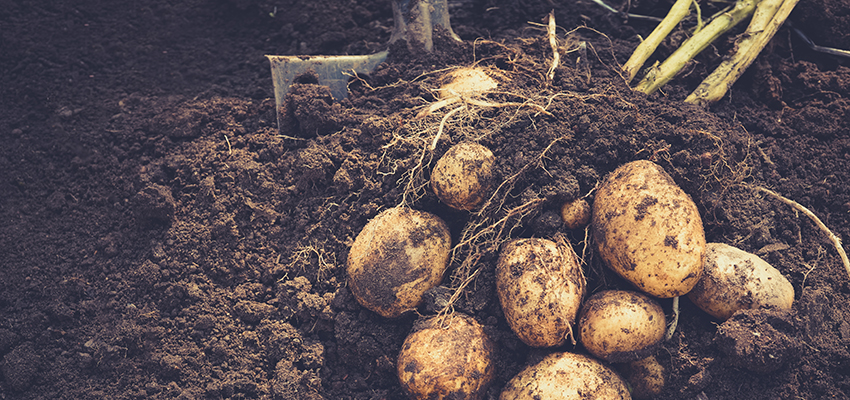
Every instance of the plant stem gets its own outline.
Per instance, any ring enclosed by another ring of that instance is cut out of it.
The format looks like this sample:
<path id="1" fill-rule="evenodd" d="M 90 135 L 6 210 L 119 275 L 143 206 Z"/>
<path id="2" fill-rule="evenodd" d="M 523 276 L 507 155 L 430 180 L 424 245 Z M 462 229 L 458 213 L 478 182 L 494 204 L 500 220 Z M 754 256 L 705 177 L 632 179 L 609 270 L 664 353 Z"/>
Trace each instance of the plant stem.
<path id="1" fill-rule="evenodd" d="M 634 89 L 647 94 L 653 93 L 671 79 L 683 68 L 685 64 L 707 47 L 710 43 L 751 14 L 762 0 L 738 0 L 732 9 L 717 16 L 705 27 L 683 43 L 672 55 L 659 66 L 651 70 Z"/>
<path id="2" fill-rule="evenodd" d="M 667 36 L 684 17 L 688 15 L 690 5 L 694 0 L 677 0 L 665 17 L 647 38 L 639 44 L 629 59 L 623 66 L 623 70 L 626 75 L 626 79 L 627 83 L 631 81 L 645 62 Z"/>
<path id="3" fill-rule="evenodd" d="M 732 58 L 726 60 L 711 74 L 686 98 L 685 103 L 705 104 L 717 101 L 724 96 L 729 89 L 752 63 L 765 46 L 772 38 L 778 29 L 784 22 L 799 0 L 763 0 L 756 9 L 748 29 L 736 45 L 737 51 Z"/>

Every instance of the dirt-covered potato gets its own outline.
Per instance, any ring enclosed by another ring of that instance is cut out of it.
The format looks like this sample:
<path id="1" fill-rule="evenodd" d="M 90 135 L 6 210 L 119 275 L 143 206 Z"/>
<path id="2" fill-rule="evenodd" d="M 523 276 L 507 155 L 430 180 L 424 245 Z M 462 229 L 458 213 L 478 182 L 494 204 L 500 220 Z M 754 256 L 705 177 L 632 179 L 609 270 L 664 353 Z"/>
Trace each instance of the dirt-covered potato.
<path id="1" fill-rule="evenodd" d="M 471 210 L 482 204 L 490 195 L 494 182 L 495 156 L 489 149 L 482 145 L 471 142 L 462 142 L 450 148 L 438 161 L 432 172 L 430 182 L 432 189 L 441 201 L 453 208 L 460 210 Z"/>
<path id="2" fill-rule="evenodd" d="M 413 331 L 405 340 L 397 362 L 397 371 L 401 385 L 412 399 L 481 399 L 494 375 L 494 345 L 479 323 L 469 317 L 456 313 L 443 317 L 433 317 L 417 323 Z"/>
<path id="3" fill-rule="evenodd" d="M 663 391 L 666 379 L 665 374 L 665 369 L 658 361 L 655 356 L 650 356 L 642 359 L 623 364 L 619 368 L 624 378 L 631 388 L 631 394 L 634 399 L 650 399 L 658 397 Z"/>
<path id="4" fill-rule="evenodd" d="M 794 289 L 790 282 L 775 268 L 758 256 L 726 244 L 718 243 L 708 243 L 707 248 L 704 273 L 702 278 L 688 295 L 689 299 L 700 308 L 720 320 L 726 320 L 739 310 L 772 307 L 779 309 L 791 309 L 794 298 Z"/>
<path id="5" fill-rule="evenodd" d="M 581 198 L 565 203 L 561 208 L 561 217 L 568 229 L 577 229 L 584 228 L 589 222 L 591 218 L 591 207 L 585 199 Z"/>
<path id="6" fill-rule="evenodd" d="M 538 400 L 542 399 L 581 400 L 591 399 L 598 400 L 631 399 L 630 394 L 624 381 L 611 369 L 595 359 L 582 355 L 567 352 L 550 354 L 536 364 L 526 368 L 509 381 L 500 395 L 500 400 Z"/>
<path id="7" fill-rule="evenodd" d="M 537 238 L 514 240 L 506 244 L 501 251 L 496 270 L 496 279 L 497 291 L 506 320 L 517 336 L 525 343 L 533 347 L 548 347 L 562 345 L 568 337 L 572 337 L 573 331 L 572 327 L 579 309 L 585 290 L 585 280 L 576 256 L 568 242 L 561 237 L 556 241 Z"/>
<path id="8" fill-rule="evenodd" d="M 440 283 L 448 264 L 450 248 L 450 233 L 444 221 L 432 214 L 403 207 L 396 207 L 384 211 L 367 223 L 355 240 L 349 252 L 347 270 L 349 287 L 360 304 L 384 317 L 393 318 L 419 305 L 425 292 Z"/>
<path id="9" fill-rule="evenodd" d="M 645 295 L 633 291 L 609 290 L 596 293 L 588 298 L 583 305 L 579 319 L 579 334 L 581 342 L 588 351 L 595 356 L 610 362 L 626 362 L 644 358 L 653 353 L 664 337 L 666 329 L 666 319 L 662 308 L 656 301 Z"/>
<path id="10" fill-rule="evenodd" d="M 629 281 L 642 291 L 659 298 L 671 298 L 688 293 L 701 277 L 705 250 L 705 237 L 701 218 L 694 202 L 672 179 L 661 167 L 650 161 L 642 160 L 628 163 L 618 168 L 606 177 L 596 193 L 593 205 L 591 231 L 601 257 L 610 268 Z"/>

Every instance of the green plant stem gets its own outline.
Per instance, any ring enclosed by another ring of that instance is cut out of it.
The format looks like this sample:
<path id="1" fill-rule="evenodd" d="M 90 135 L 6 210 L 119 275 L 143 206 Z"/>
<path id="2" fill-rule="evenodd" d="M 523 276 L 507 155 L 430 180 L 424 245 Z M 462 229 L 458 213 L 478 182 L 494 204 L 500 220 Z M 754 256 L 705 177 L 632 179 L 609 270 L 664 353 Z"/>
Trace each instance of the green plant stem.
<path id="1" fill-rule="evenodd" d="M 694 0 L 677 0 L 665 17 L 646 39 L 639 44 L 627 62 L 623 65 L 623 69 L 627 83 L 631 81 L 645 62 L 657 48 L 660 44 L 682 19 L 688 14 L 690 5 Z"/>
<path id="2" fill-rule="evenodd" d="M 762 0 L 738 0 L 732 9 L 717 16 L 705 27 L 683 43 L 672 55 L 659 66 L 651 70 L 638 84 L 635 89 L 647 94 L 653 93 L 676 75 L 685 65 L 689 61 L 703 50 L 718 37 L 736 25 L 751 14 Z"/>
<path id="3" fill-rule="evenodd" d="M 736 45 L 737 51 L 733 57 L 726 60 L 711 74 L 686 98 L 685 103 L 704 104 L 715 102 L 722 98 L 731 87 L 755 59 L 765 46 L 773 37 L 778 29 L 785 21 L 799 0 L 763 0 L 758 6 L 754 13 L 752 20 L 747 30 Z"/>

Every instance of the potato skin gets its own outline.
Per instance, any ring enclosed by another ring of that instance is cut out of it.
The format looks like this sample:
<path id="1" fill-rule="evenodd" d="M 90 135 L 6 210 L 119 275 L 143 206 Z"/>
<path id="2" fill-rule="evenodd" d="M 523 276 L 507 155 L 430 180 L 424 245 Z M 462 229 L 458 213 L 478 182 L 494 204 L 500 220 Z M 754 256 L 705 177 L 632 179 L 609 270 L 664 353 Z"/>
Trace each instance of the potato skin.
<path id="1" fill-rule="evenodd" d="M 690 197 L 678 187 L 669 175 L 659 166 L 649 161 L 643 160 L 627 163 L 606 176 L 596 193 L 593 205 L 591 229 L 601 257 L 610 268 L 629 281 L 640 290 L 658 298 L 671 298 L 688 293 L 701 277 L 706 243 L 702 222 L 697 207 Z"/>
<path id="2" fill-rule="evenodd" d="M 634 399 L 651 399 L 660 396 L 664 389 L 666 378 L 666 373 L 665 369 L 658 361 L 655 356 L 650 356 L 645 358 L 628 363 L 623 364 L 621 373 L 624 379 L 628 382 L 632 389 L 631 394 Z"/>
<path id="3" fill-rule="evenodd" d="M 482 204 L 485 199 L 489 197 L 491 189 L 495 182 L 494 172 L 495 168 L 495 156 L 489 149 L 482 145 L 471 142 L 462 142 L 451 147 L 438 161 L 432 172 L 430 182 L 432 189 L 441 201 L 455 209 L 462 210 L 471 210 Z"/>
<path id="4" fill-rule="evenodd" d="M 637 292 L 618 290 L 609 290 L 596 293 L 585 301 L 579 319 L 579 333 L 581 342 L 590 353 L 599 358 L 611 362 L 627 362 L 644 358 L 653 353 L 663 340 L 666 329 L 666 319 L 662 308 L 657 302 L 645 295 Z"/>
<path id="5" fill-rule="evenodd" d="M 708 243 L 703 277 L 688 295 L 689 299 L 700 308 L 720 320 L 726 320 L 740 309 L 754 309 L 762 307 L 773 307 L 779 309 L 792 309 L 794 297 L 794 289 L 790 282 L 775 268 L 762 259 L 755 255 L 729 245 L 720 243 Z"/>
<path id="6" fill-rule="evenodd" d="M 590 222 L 591 216 L 591 207 L 585 199 L 581 198 L 565 203 L 561 209 L 561 216 L 567 228 L 575 230 L 576 229 L 584 228 Z"/>
<path id="7" fill-rule="evenodd" d="M 500 395 L 499 400 L 535 400 L 546 399 L 579 400 L 590 399 L 599 400 L 632 399 L 625 383 L 615 372 L 595 359 L 582 355 L 567 352 L 550 354 L 538 363 L 526 368 L 509 381 Z"/>
<path id="8" fill-rule="evenodd" d="M 447 267 L 451 243 L 449 230 L 444 221 L 432 214 L 403 207 L 395 207 L 384 211 L 367 223 L 355 240 L 349 252 L 347 270 L 349 287 L 355 297 L 361 305 L 387 318 L 393 318 L 421 304 L 423 294 L 429 289 L 439 284 Z"/>
<path id="9" fill-rule="evenodd" d="M 497 291 L 506 320 L 517 336 L 525 343 L 533 347 L 552 347 L 565 343 L 567 337 L 573 333 L 572 327 L 585 292 L 585 280 L 576 256 L 569 244 L 562 237 L 556 242 L 546 239 L 533 238 L 514 240 L 505 244 L 500 254 L 496 269 L 496 281 Z"/>
<path id="10" fill-rule="evenodd" d="M 494 376 L 494 345 L 479 323 L 469 317 L 456 313 L 444 317 L 432 317 L 418 323 L 405 340 L 397 362 L 397 371 L 401 385 L 412 399 L 481 399 Z"/>

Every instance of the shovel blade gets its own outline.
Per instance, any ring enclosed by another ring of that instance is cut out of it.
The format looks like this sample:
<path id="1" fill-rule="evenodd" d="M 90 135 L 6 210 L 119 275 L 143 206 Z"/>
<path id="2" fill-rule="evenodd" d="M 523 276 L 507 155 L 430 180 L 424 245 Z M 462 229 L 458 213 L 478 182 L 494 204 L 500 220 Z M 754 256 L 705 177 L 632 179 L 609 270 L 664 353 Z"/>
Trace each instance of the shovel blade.
<path id="1" fill-rule="evenodd" d="M 281 116 L 281 107 L 285 104 L 284 100 L 294 79 L 312 69 L 318 77 L 318 84 L 328 86 L 334 99 L 338 101 L 347 97 L 349 75 L 352 71 L 359 74 L 371 73 L 386 59 L 388 52 L 384 51 L 369 55 L 339 56 L 286 56 L 266 55 L 270 62 L 277 110 L 278 126 L 280 130 Z"/>

